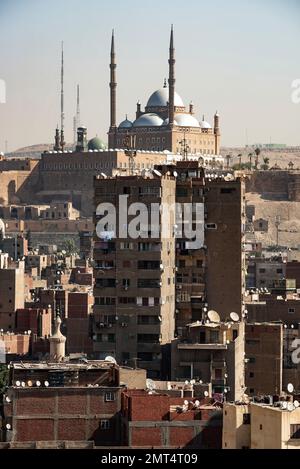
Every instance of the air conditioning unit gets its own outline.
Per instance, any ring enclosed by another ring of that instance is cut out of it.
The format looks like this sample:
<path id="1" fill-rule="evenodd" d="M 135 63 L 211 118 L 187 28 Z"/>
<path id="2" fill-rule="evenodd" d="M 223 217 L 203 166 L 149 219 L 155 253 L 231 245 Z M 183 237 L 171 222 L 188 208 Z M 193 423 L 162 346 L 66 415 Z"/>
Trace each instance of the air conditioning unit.
<path id="1" fill-rule="evenodd" d="M 181 290 L 182 289 L 182 285 L 176 285 L 176 289 Z"/>
<path id="2" fill-rule="evenodd" d="M 101 328 L 105 327 L 105 325 L 102 321 L 101 323 L 100 321 L 99 326 Z"/>

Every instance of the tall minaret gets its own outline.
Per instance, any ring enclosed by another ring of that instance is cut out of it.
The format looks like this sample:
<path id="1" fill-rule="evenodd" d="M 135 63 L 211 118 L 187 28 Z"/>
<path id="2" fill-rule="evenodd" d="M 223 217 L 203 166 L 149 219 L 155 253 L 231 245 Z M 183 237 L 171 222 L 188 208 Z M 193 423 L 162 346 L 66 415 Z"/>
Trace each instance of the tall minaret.
<path id="1" fill-rule="evenodd" d="M 60 145 L 62 152 L 64 149 L 65 144 L 64 137 L 64 56 L 63 43 L 62 41 L 61 58 L 61 120 L 60 141 Z"/>
<path id="2" fill-rule="evenodd" d="M 169 87 L 169 125 L 173 125 L 174 121 L 174 104 L 175 82 L 175 53 L 173 35 L 173 24 L 171 27 L 170 41 L 169 54 L 169 77 L 168 81 Z"/>
<path id="3" fill-rule="evenodd" d="M 220 152 L 220 129 L 219 114 L 217 110 L 214 116 L 214 126 L 215 144 L 215 155 L 218 155 Z"/>
<path id="4" fill-rule="evenodd" d="M 114 29 L 112 32 L 111 46 L 110 59 L 110 127 L 115 129 L 116 125 L 116 89 L 117 85 L 116 80 L 116 62 L 115 57 L 114 34 Z"/>
<path id="5" fill-rule="evenodd" d="M 62 334 L 60 329 L 61 323 L 62 322 L 59 315 L 57 316 L 56 316 L 54 328 L 54 333 L 49 337 L 50 347 L 50 359 L 56 361 L 60 361 L 64 359 L 65 355 L 65 347 L 66 337 Z"/>

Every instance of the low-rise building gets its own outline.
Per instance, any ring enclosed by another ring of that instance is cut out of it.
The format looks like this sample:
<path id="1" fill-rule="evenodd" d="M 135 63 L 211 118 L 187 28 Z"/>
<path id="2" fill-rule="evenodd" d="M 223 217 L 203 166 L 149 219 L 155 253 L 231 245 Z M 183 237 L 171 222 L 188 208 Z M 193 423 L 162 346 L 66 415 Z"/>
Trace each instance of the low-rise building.
<path id="1" fill-rule="evenodd" d="M 284 400 L 275 404 L 252 403 L 225 403 L 223 407 L 223 426 L 222 449 L 300 449 L 300 408 L 293 404 L 292 400 L 288 401 Z"/>

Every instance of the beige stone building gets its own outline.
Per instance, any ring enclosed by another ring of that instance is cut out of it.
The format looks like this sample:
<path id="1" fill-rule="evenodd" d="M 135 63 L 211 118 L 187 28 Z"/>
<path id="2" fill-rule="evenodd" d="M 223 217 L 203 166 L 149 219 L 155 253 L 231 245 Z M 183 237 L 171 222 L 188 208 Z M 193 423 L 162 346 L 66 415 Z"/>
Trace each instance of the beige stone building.
<path id="1" fill-rule="evenodd" d="M 300 449 L 300 408 L 295 406 L 292 401 L 283 401 L 274 405 L 270 405 L 255 403 L 243 404 L 225 403 L 223 410 L 223 432 L 222 445 L 223 449 Z"/>

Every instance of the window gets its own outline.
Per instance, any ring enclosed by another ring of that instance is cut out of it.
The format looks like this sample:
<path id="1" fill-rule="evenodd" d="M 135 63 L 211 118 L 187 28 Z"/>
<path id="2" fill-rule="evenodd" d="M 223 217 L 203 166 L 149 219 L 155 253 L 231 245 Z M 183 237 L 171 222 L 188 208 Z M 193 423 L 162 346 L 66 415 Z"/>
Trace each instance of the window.
<path id="1" fill-rule="evenodd" d="M 228 187 L 224 188 L 226 187 L 222 188 L 221 187 L 221 191 L 220 189 L 221 194 L 229 194 L 235 192 L 236 192 L 236 188 L 229 187 L 228 189 Z"/>
<path id="2" fill-rule="evenodd" d="M 293 314 L 295 313 L 295 308 L 288 308 L 288 313 Z"/>
<path id="3" fill-rule="evenodd" d="M 255 357 L 249 357 L 249 363 L 255 363 L 256 361 Z"/>
<path id="4" fill-rule="evenodd" d="M 249 377 L 252 378 L 254 377 L 254 372 L 249 372 Z"/>
<path id="5" fill-rule="evenodd" d="M 106 392 L 105 395 L 105 402 L 108 402 L 115 401 L 115 393 L 113 392 Z"/>
<path id="6" fill-rule="evenodd" d="M 293 439 L 300 439 L 300 424 L 291 424 L 290 427 L 290 438 Z"/>
<path id="7" fill-rule="evenodd" d="M 283 269 L 282 268 L 278 268 L 277 271 L 278 274 L 282 274 L 283 273 Z"/>
<path id="8" fill-rule="evenodd" d="M 260 425 L 260 430 L 264 429 L 263 428 L 263 425 L 261 423 Z"/>
<path id="9" fill-rule="evenodd" d="M 246 413 L 244 414 L 243 415 L 243 424 L 250 424 L 251 420 L 251 416 L 250 413 Z"/>
<path id="10" fill-rule="evenodd" d="M 205 228 L 208 230 L 216 230 L 217 228 L 217 224 L 215 223 L 207 223 L 206 225 L 205 223 Z"/>
<path id="11" fill-rule="evenodd" d="M 266 269 L 264 268 L 260 268 L 259 271 L 259 273 L 265 273 L 266 271 Z"/>
<path id="12" fill-rule="evenodd" d="M 100 429 L 105 430 L 111 429 L 110 428 L 110 421 L 106 419 L 104 420 L 100 420 Z"/>

